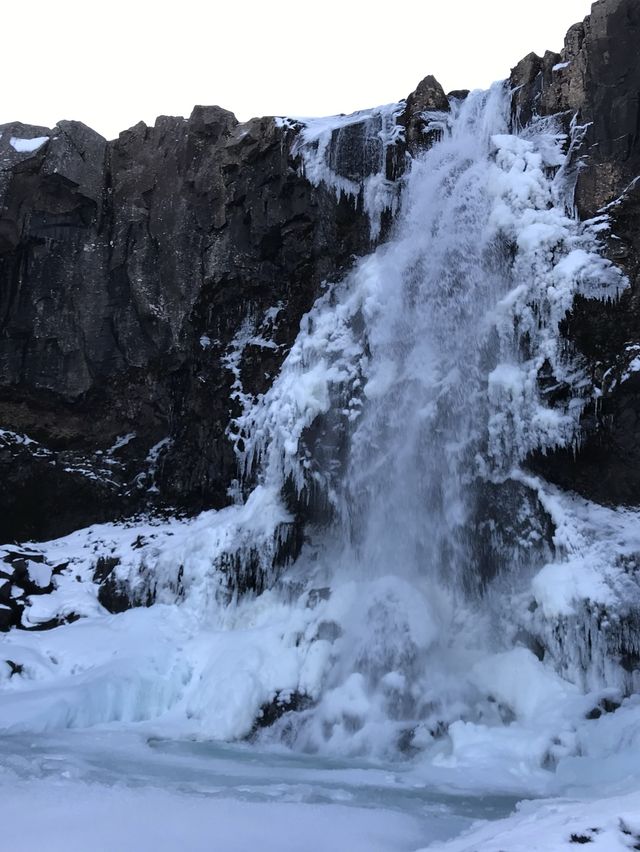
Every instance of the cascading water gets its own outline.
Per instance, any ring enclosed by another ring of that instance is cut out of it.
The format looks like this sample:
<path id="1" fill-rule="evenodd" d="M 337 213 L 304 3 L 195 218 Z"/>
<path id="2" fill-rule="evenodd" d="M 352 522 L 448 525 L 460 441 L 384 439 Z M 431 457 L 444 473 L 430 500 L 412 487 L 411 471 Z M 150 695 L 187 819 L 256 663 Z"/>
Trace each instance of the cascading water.
<path id="1" fill-rule="evenodd" d="M 451 583 L 459 582 L 470 560 L 463 538 L 469 523 L 468 491 L 476 474 L 476 455 L 487 423 L 486 380 L 489 365 L 498 354 L 489 313 L 512 286 L 505 242 L 491 225 L 492 201 L 489 179 L 487 116 L 502 130 L 504 119 L 494 108 L 503 101 L 501 94 L 473 96 L 456 110 L 449 129 L 439 144 L 413 166 L 406 190 L 404 211 L 392 244 L 375 257 L 376 298 L 367 300 L 364 310 L 369 365 L 364 389 L 365 407 L 353 440 L 344 496 L 357 548 L 357 557 L 372 574 L 393 573 Z"/>
<path id="2" fill-rule="evenodd" d="M 261 458 L 263 485 L 278 490 L 291 478 L 302 495 L 310 482 L 325 489 L 334 509 L 332 524 L 314 533 L 314 546 L 302 554 L 295 576 L 330 587 L 337 604 L 325 603 L 324 638 L 331 637 L 319 704 L 281 723 L 278 732 L 300 747 L 360 751 L 413 747 L 433 740 L 454 718 L 501 721 L 504 709 L 486 701 L 467 675 L 487 648 L 498 650 L 489 604 L 478 592 L 499 566 L 481 564 L 478 519 L 483 516 L 489 484 L 504 493 L 497 522 L 519 528 L 508 554 L 511 587 L 520 590 L 550 552 L 535 484 L 524 485 L 520 464 L 532 450 L 566 445 L 577 437 L 579 417 L 589 396 L 589 381 L 561 344 L 558 326 L 578 291 L 593 297 L 613 297 L 624 284 L 621 274 L 598 254 L 597 225 L 582 225 L 571 216 L 572 186 L 566 168 L 566 139 L 551 120 L 541 120 L 517 134 L 509 133 L 509 93 L 500 85 L 452 104 L 451 114 L 433 114 L 430 120 L 441 129 L 441 140 L 413 163 L 404 188 L 402 208 L 391 240 L 357 266 L 347 281 L 323 297 L 311 312 L 273 390 L 237 422 L 251 463 Z M 547 403 L 539 379 L 544 370 L 567 390 L 561 402 Z M 517 626 L 515 618 L 506 636 L 512 641 Z M 330 438 L 341 434 L 342 451 Z"/>

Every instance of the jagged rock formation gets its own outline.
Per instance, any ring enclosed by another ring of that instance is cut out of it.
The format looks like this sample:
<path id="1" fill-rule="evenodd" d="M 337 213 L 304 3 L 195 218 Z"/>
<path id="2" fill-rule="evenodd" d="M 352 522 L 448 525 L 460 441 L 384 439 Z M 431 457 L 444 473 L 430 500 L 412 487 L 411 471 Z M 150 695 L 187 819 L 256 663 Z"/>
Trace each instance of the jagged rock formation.
<path id="1" fill-rule="evenodd" d="M 597 407 L 586 413 L 584 441 L 576 452 L 564 450 L 533 460 L 533 466 L 549 479 L 599 502 L 636 505 L 640 502 L 640 372 L 628 369 L 640 351 L 640 66 L 637 49 L 640 38 L 640 8 L 634 0 L 601 0 L 593 4 L 591 15 L 569 29 L 561 54 L 548 52 L 542 58 L 530 53 L 512 71 L 514 115 L 523 123 L 538 115 L 564 114 L 567 129 L 571 119 L 585 128 L 582 143 L 573 154 L 578 173 L 575 202 L 581 218 L 588 219 L 605 211 L 612 219 L 611 235 L 607 242 L 608 255 L 627 273 L 630 286 L 614 304 L 578 298 L 564 328 L 566 336 L 584 356 L 601 394 Z"/>

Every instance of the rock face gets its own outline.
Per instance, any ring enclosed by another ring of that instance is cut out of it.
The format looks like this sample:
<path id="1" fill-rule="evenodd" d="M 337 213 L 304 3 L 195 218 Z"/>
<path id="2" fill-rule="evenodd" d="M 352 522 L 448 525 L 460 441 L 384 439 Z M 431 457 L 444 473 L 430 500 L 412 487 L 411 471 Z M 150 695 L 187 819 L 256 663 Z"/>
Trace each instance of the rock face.
<path id="1" fill-rule="evenodd" d="M 547 52 L 542 58 L 530 53 L 512 70 L 510 81 L 514 89 L 513 105 L 516 118 L 524 125 L 534 115 L 567 113 L 585 128 L 583 143 L 576 155 L 583 164 L 577 184 L 576 201 L 581 217 L 588 218 L 622 194 L 640 173 L 640 67 L 637 54 L 638 36 L 640 32 L 640 7 L 632 0 L 599 0 L 593 4 L 590 16 L 569 28 L 561 54 Z"/>
<path id="2" fill-rule="evenodd" d="M 0 539 L 51 538 L 80 526 L 155 506 L 192 510 L 229 503 L 227 491 L 235 474 L 235 460 L 225 429 L 239 409 L 233 392 L 254 395 L 266 389 L 296 334 L 302 314 L 310 308 L 323 281 L 341 277 L 357 256 L 371 249 L 369 223 L 362 207 L 303 177 L 300 159 L 291 154 L 296 128 L 269 118 L 239 124 L 231 113 L 216 107 L 196 107 L 189 119 L 160 117 L 152 129 L 141 123 L 110 143 L 79 122 L 62 122 L 52 129 L 11 124 L 0 127 L 0 426 L 0 507 Z M 366 150 L 354 148 L 350 154 L 354 177 L 367 174 Z"/>
<path id="3" fill-rule="evenodd" d="M 640 345 L 640 65 L 637 46 L 640 42 L 640 7 L 635 0 L 601 0 L 593 4 L 591 15 L 568 31 L 561 54 L 546 53 L 542 59 L 531 53 L 514 68 L 511 75 L 514 117 L 524 124 L 536 115 L 563 114 L 567 130 L 571 119 L 584 128 L 582 142 L 575 148 L 573 160 L 578 171 L 575 200 L 580 217 L 587 219 L 606 211 L 613 225 L 607 241 L 607 253 L 627 274 L 630 286 L 615 303 L 605 303 L 579 298 L 565 323 L 564 334 L 585 358 L 590 373 L 602 394 L 597 406 L 586 413 L 584 440 L 576 452 L 567 450 L 532 459 L 532 466 L 550 480 L 602 503 L 640 505 L 640 372 L 632 370 Z"/>
<path id="4" fill-rule="evenodd" d="M 443 111 L 449 111 L 449 102 L 439 82 L 432 76 L 427 76 L 421 82 L 413 93 L 407 98 L 405 110 L 400 118 L 400 122 L 405 128 L 406 145 L 409 153 L 416 154 L 425 144 L 425 130 L 426 126 L 425 113 Z"/>
<path id="5" fill-rule="evenodd" d="M 36 598 L 50 594 L 55 588 L 54 577 L 62 572 L 67 566 L 67 562 L 52 565 L 47 563 L 40 552 L 3 548 L 0 552 L 0 632 L 8 630 L 12 627 L 35 630 L 48 629 L 66 621 L 76 620 L 75 614 L 71 614 L 66 618 L 50 618 L 35 625 L 23 620 L 24 610 Z"/>

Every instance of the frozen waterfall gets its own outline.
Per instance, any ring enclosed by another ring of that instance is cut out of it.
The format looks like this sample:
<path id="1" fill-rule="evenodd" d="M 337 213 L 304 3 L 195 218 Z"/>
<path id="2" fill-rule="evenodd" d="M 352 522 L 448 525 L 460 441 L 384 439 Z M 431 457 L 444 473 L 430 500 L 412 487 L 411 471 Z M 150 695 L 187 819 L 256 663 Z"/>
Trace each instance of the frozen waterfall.
<path id="1" fill-rule="evenodd" d="M 541 120 L 519 133 L 509 133 L 509 95 L 501 84 L 452 104 L 451 112 L 429 116 L 441 137 L 410 169 L 396 226 L 389 242 L 359 264 L 346 282 L 330 290 L 310 313 L 275 385 L 238 420 L 245 470 L 253 470 L 258 459 L 262 486 L 279 492 L 292 482 L 303 502 L 324 499 L 332 506 L 331 522 L 315 530 L 299 561 L 295 576 L 330 587 L 337 614 L 322 623 L 333 641 L 319 705 L 282 723 L 283 734 L 308 748 L 368 749 L 380 739 L 407 748 L 437 738 L 454 718 L 500 720 L 503 708 L 491 706 L 467 677 L 482 649 L 505 650 L 521 631 L 517 616 L 504 628 L 505 589 L 521 591 L 555 551 L 551 521 L 535 484 L 519 467 L 530 452 L 570 444 L 578 436 L 579 418 L 593 388 L 562 342 L 558 328 L 576 293 L 613 298 L 624 284 L 620 273 L 599 255 L 597 234 L 602 222 L 580 224 L 572 215 L 572 183 L 566 165 L 569 142 L 551 120 Z M 566 391 L 551 402 L 539 377 L 544 373 Z M 494 593 L 481 598 L 481 590 L 496 576 Z"/>

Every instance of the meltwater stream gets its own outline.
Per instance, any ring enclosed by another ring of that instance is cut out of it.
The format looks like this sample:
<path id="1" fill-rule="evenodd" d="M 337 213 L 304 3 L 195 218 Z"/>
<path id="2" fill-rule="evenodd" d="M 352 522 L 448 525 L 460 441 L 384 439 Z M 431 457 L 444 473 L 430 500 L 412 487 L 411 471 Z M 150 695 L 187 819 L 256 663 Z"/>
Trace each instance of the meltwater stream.
<path id="1" fill-rule="evenodd" d="M 501 83 L 428 117 L 437 142 L 410 164 L 392 234 L 339 284 L 328 286 L 308 315 L 273 387 L 255 400 L 243 392 L 239 362 L 251 329 L 243 326 L 226 361 L 242 411 L 231 429 L 241 472 L 236 505 L 194 518 L 98 525 L 39 547 L 48 563 L 70 562 L 51 594 L 34 600 L 25 614 L 30 626 L 72 613 L 86 617 L 49 631 L 8 633 L 0 676 L 5 802 L 17 790 L 58 819 L 58 801 L 76 797 L 104 822 L 104 800 L 127 813 L 124 834 L 172 806 L 189 821 L 227 831 L 218 849 L 412 849 L 463 830 L 470 816 L 495 818 L 511 808 L 516 797 L 552 794 L 629 770 L 622 752 L 640 748 L 639 706 L 631 699 L 611 718 L 594 718 L 593 706 L 622 701 L 630 679 L 584 631 L 577 599 L 615 606 L 619 598 L 630 601 L 629 577 L 615 570 L 615 556 L 640 550 L 634 517 L 558 493 L 521 467 L 529 453 L 576 441 L 580 415 L 593 392 L 589 377 L 562 341 L 558 327 L 578 292 L 597 298 L 614 297 L 625 281 L 601 255 L 598 234 L 606 220 L 580 223 L 573 217 L 571 144 L 550 118 L 512 129 L 509 93 Z M 332 173 L 331 125 L 300 136 L 299 156 L 311 180 L 352 196 L 355 188 Z M 92 579 L 100 555 L 118 563 L 114 574 L 141 602 L 153 595 L 154 605 L 104 617 Z M 369 175 L 367 208 L 376 237 L 383 208 L 398 202 L 383 173 Z M 276 555 L 297 529 L 295 513 L 306 514 L 305 542 L 294 564 L 280 565 Z M 380 160 L 397 135 L 395 104 L 373 117 L 381 132 Z M 262 594 L 229 592 L 229 568 L 261 578 Z M 176 849 L 160 829 L 131 849 Z M 275 305 L 255 332 L 262 340 L 281 309 Z M 322 838 L 328 812 L 336 830 Z M 194 836 L 188 849 L 210 848 Z"/>

